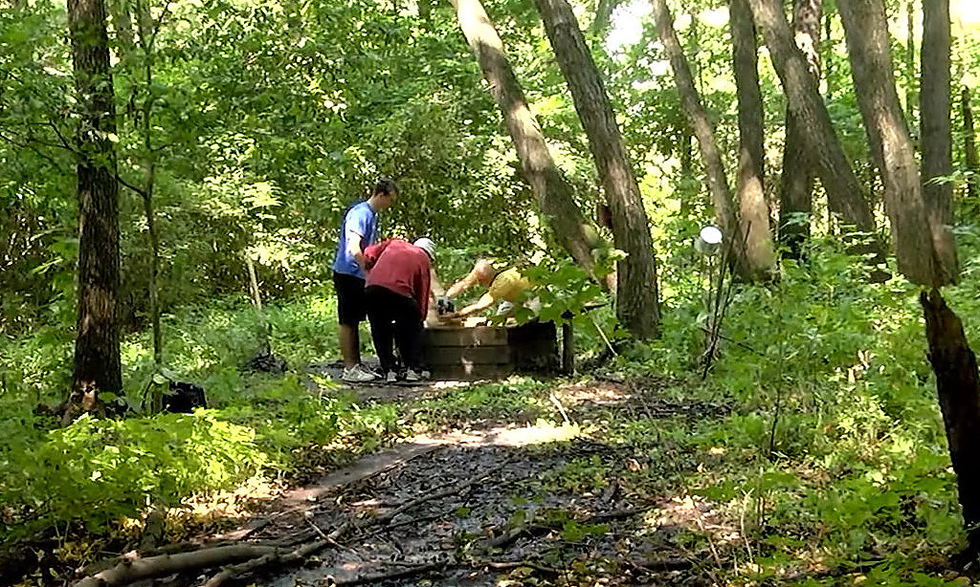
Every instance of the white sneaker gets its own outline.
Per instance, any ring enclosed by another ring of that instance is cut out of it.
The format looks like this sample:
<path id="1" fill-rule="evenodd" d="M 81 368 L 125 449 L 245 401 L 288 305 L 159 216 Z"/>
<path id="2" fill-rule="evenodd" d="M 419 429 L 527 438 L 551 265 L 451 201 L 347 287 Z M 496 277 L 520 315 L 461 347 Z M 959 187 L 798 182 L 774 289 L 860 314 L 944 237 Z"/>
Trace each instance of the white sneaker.
<path id="1" fill-rule="evenodd" d="M 390 384 L 396 383 L 397 381 L 397 373 L 394 371 L 388 371 L 385 377 L 385 383 Z"/>
<path id="2" fill-rule="evenodd" d="M 346 368 L 344 370 L 341 379 L 348 382 L 359 383 L 369 382 L 375 380 L 378 376 L 364 369 L 359 365 L 355 365 L 354 367 Z"/>
<path id="3" fill-rule="evenodd" d="M 429 378 L 430 374 L 428 371 L 422 370 L 421 372 L 417 372 L 412 369 L 407 369 L 405 376 L 405 381 L 410 382 L 416 382 L 424 380 Z"/>

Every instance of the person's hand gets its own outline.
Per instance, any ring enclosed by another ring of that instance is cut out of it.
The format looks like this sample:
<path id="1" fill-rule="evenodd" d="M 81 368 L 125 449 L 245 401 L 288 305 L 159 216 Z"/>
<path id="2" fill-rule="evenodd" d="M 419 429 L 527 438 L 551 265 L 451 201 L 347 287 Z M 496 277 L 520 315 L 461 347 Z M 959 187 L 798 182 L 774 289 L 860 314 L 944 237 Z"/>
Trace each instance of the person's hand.
<path id="1" fill-rule="evenodd" d="M 437 315 L 444 315 L 448 314 L 455 313 L 454 303 L 446 296 L 442 296 L 437 299 Z"/>

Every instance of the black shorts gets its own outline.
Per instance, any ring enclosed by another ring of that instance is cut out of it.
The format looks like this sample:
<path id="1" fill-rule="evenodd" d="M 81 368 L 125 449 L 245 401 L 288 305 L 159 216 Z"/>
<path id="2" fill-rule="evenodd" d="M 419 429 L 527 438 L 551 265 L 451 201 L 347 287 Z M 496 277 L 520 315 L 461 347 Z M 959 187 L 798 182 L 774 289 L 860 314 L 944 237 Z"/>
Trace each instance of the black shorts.
<path id="1" fill-rule="evenodd" d="M 352 275 L 334 272 L 333 281 L 337 297 L 338 322 L 342 325 L 357 327 L 361 321 L 365 320 L 366 314 L 366 306 L 364 296 L 365 280 Z"/>

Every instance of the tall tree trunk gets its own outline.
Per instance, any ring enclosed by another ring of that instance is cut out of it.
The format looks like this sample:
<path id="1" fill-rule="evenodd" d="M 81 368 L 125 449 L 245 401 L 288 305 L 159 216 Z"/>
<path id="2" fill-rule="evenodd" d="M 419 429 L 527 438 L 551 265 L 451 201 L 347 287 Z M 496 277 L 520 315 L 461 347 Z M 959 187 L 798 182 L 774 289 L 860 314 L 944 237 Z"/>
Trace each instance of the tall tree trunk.
<path id="1" fill-rule="evenodd" d="M 802 245 L 809 236 L 809 218 L 812 212 L 812 197 L 815 173 L 805 147 L 802 124 L 787 106 L 785 118 L 785 133 L 780 192 L 780 240 L 788 249 L 790 258 L 800 259 L 802 255 Z M 808 70 L 815 80 L 820 80 L 821 59 L 819 54 L 822 13 L 822 0 L 796 0 L 793 15 L 793 26 L 796 43 L 806 59 Z"/>
<path id="2" fill-rule="evenodd" d="M 941 225 L 950 225 L 952 221 L 952 183 L 938 178 L 948 178 L 952 173 L 951 84 L 951 25 L 949 0 L 924 0 L 923 5 L 923 33 L 921 53 L 920 110 L 920 131 L 923 191 L 927 207 L 933 217 L 933 221 Z"/>
<path id="3" fill-rule="evenodd" d="M 146 95 L 140 119 L 143 144 L 143 162 L 144 176 L 142 196 L 151 251 L 150 262 L 150 273 L 148 277 L 149 307 L 153 340 L 153 355 L 156 368 L 161 369 L 163 362 L 163 342 L 158 298 L 159 251 L 159 239 L 153 203 L 155 180 L 156 159 L 152 139 L 152 118 L 155 99 L 155 91 L 153 87 L 153 70 L 155 59 L 154 45 L 156 28 L 147 4 L 148 0 L 135 0 L 137 9 L 138 26 L 140 33 L 139 42 L 143 55 L 143 71 Z M 162 408 L 162 396 L 158 397 L 160 389 L 155 386 L 152 401 L 153 410 L 157 411 Z"/>
<path id="4" fill-rule="evenodd" d="M 550 224 L 557 239 L 575 260 L 590 273 L 594 274 L 594 262 L 592 251 L 597 245 L 597 231 L 586 219 L 574 200 L 572 187 L 557 167 L 549 151 L 539 125 L 528 107 L 522 90 L 512 70 L 501 40 L 479 0 L 450 0 L 455 9 L 460 26 L 482 70 L 490 91 L 496 100 L 504 118 L 505 123 L 515 145 L 524 176 L 531 186 L 541 210 Z M 615 275 L 610 275 L 602 283 L 607 288 L 615 288 Z"/>
<path id="5" fill-rule="evenodd" d="M 967 342 L 961 320 L 946 304 L 939 291 L 934 289 L 929 296 L 924 291 L 919 296 L 924 311 L 930 361 L 936 375 L 938 396 L 945 427 L 953 469 L 957 477 L 958 493 L 971 551 L 975 554 L 980 551 L 980 453 L 976 449 L 976 440 L 980 435 L 980 382 L 976 357 Z"/>
<path id="6" fill-rule="evenodd" d="M 833 97 L 835 89 L 832 83 L 833 78 L 832 74 L 835 70 L 834 66 L 835 44 L 833 36 L 833 11 L 827 11 L 824 15 L 824 37 L 825 41 L 824 45 L 825 49 L 822 61 L 824 77 L 826 84 L 826 99 L 829 100 Z"/>
<path id="7" fill-rule="evenodd" d="M 906 121 L 908 125 L 912 125 L 914 120 L 916 96 L 915 92 L 914 81 L 916 77 L 915 58 L 915 0 L 906 0 L 905 4 L 906 12 L 906 33 L 905 72 L 906 82 L 905 111 Z M 922 7 L 925 9 L 930 0 L 925 0 Z"/>
<path id="8" fill-rule="evenodd" d="M 864 197 L 863 190 L 842 148 L 825 105 L 820 95 L 817 82 L 811 74 L 803 55 L 796 46 L 793 35 L 779 0 L 749 0 L 757 24 L 763 33 L 776 70 L 786 94 L 790 110 L 802 126 L 805 145 L 808 152 L 813 155 L 811 160 L 828 195 L 829 207 L 841 215 L 845 222 L 867 232 L 874 231 L 874 221 L 871 209 Z"/>
<path id="9" fill-rule="evenodd" d="M 954 282 L 957 271 L 954 245 L 948 227 L 932 220 L 923 196 L 918 167 L 895 86 L 886 16 L 883 0 L 842 0 L 838 6 L 844 27 L 856 93 L 876 163 L 882 176 L 886 206 L 892 229 L 892 239 L 900 271 L 915 283 L 936 287 Z"/>
<path id="10" fill-rule="evenodd" d="M 559 65 L 573 98 L 576 110 L 588 137 L 590 147 L 612 215 L 612 229 L 615 247 L 627 253 L 627 257 L 617 264 L 617 315 L 635 339 L 649 339 L 658 335 L 660 315 L 658 303 L 656 262 L 649 227 L 649 223 L 637 182 L 607 93 L 571 7 L 566 0 L 535 0 Z"/>
<path id="11" fill-rule="evenodd" d="M 618 4 L 618 0 L 598 0 L 594 18 L 590 28 L 590 34 L 600 37 L 605 37 L 611 25 L 611 18 L 614 10 Z"/>
<path id="12" fill-rule="evenodd" d="M 722 159 L 713 130 L 694 83 L 694 79 L 673 26 L 673 18 L 664 0 L 651 0 L 659 37 L 672 68 L 682 107 L 690 122 L 693 133 L 697 139 L 704 164 L 709 188 L 717 222 L 733 248 L 736 272 L 744 278 L 751 279 L 752 274 L 747 261 L 744 248 L 745 239 L 734 209 Z"/>
<path id="13" fill-rule="evenodd" d="M 121 386 L 120 340 L 116 316 L 116 297 L 119 285 L 118 187 L 114 146 L 110 136 L 116 132 L 113 86 L 110 69 L 104 0 L 68 0 L 68 16 L 75 84 L 81 117 L 76 138 L 79 155 L 77 166 L 77 190 L 79 205 L 78 316 L 74 360 L 73 382 L 68 411 L 94 408 L 98 392 L 120 392 Z"/>
<path id="14" fill-rule="evenodd" d="M 964 85 L 961 89 L 961 105 L 963 118 L 964 152 L 966 167 L 970 174 L 967 184 L 967 196 L 972 200 L 980 195 L 980 158 L 977 151 L 975 128 L 970 89 Z"/>
<path id="15" fill-rule="evenodd" d="M 742 235 L 746 234 L 746 256 L 749 269 L 756 279 L 763 279 L 772 274 L 775 260 L 764 186 L 764 113 L 758 73 L 758 49 L 751 11 L 746 0 L 729 0 L 730 22 L 733 50 L 733 65 L 738 105 L 739 137 L 739 158 L 736 189 Z"/>

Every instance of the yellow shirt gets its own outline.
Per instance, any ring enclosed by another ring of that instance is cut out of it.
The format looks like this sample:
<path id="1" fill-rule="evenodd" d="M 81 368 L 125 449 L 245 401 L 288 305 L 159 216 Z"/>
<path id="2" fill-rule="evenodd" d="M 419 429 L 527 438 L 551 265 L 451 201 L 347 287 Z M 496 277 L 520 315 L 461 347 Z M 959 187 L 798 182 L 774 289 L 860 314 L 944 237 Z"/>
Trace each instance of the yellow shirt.
<path id="1" fill-rule="evenodd" d="M 531 287 L 530 282 L 525 278 L 521 274 L 516 268 L 511 268 L 498 274 L 488 289 L 488 293 L 495 301 L 504 300 L 513 303 L 521 302 L 524 291 Z"/>

